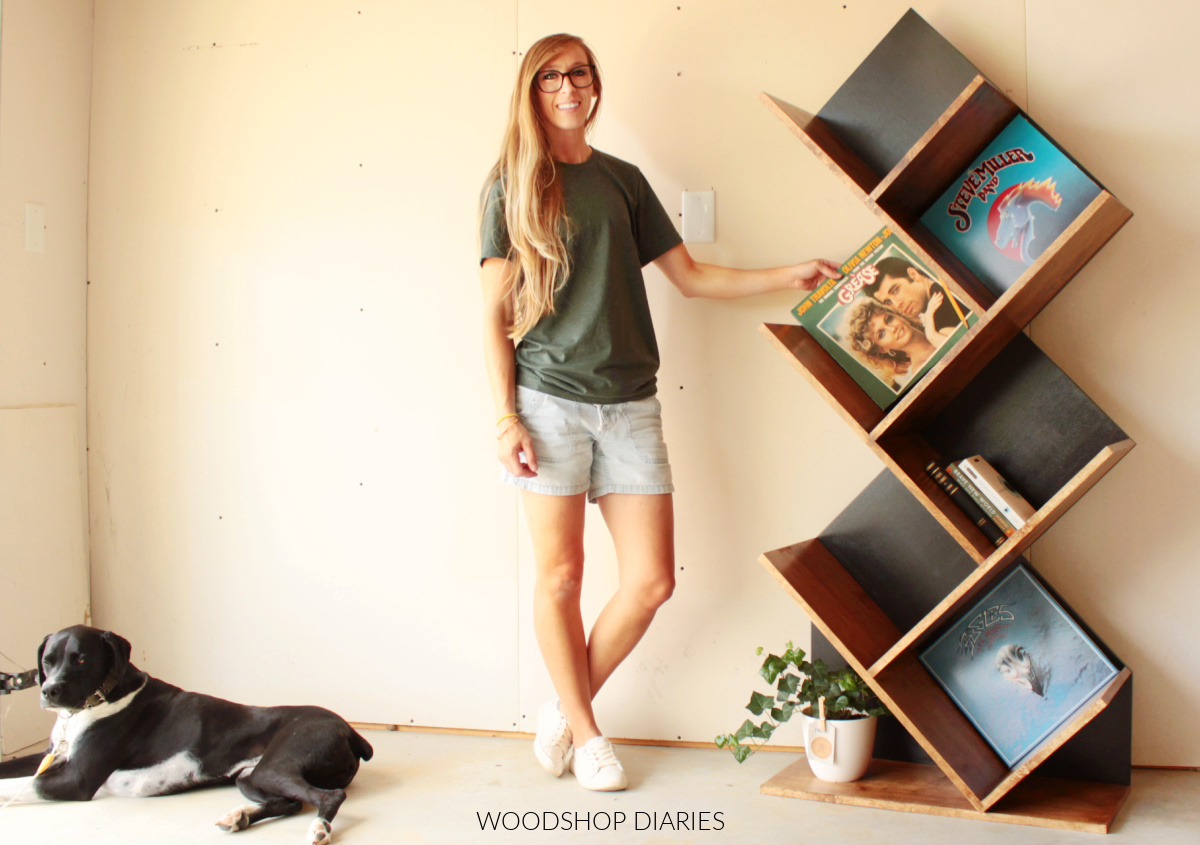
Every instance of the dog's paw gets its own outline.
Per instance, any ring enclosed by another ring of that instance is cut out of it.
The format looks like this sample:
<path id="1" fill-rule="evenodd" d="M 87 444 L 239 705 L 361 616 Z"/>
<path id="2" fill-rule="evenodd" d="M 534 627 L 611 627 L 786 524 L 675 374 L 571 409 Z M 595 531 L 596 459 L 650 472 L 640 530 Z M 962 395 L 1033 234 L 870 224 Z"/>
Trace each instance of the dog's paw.
<path id="1" fill-rule="evenodd" d="M 329 845 L 332 841 L 332 827 L 330 823 L 322 819 L 316 819 L 309 828 L 309 845 Z"/>
<path id="2" fill-rule="evenodd" d="M 251 822 L 247 807 L 241 807 L 231 811 L 216 822 L 216 825 L 227 832 L 237 832 L 246 829 Z"/>

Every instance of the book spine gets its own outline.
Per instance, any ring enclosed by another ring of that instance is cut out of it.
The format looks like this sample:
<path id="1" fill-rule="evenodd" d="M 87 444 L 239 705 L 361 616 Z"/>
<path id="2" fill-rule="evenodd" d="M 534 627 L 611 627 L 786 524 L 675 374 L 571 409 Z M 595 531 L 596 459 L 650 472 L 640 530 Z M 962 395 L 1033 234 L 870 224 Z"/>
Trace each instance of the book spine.
<path id="1" fill-rule="evenodd" d="M 1004 543 L 1006 535 L 968 495 L 942 470 L 937 461 L 930 461 L 925 468 L 926 473 L 948 494 L 951 499 L 971 520 L 993 544 L 998 547 Z"/>
<path id="2" fill-rule="evenodd" d="M 1021 529 L 1036 511 L 982 456 L 973 456 L 956 464 L 974 485 L 1016 529 Z"/>
<path id="3" fill-rule="evenodd" d="M 961 469 L 955 465 L 950 465 L 948 470 L 954 480 L 979 506 L 1007 536 L 1011 536 L 1016 530 L 1012 524 L 1001 514 L 982 492 L 978 490 Z"/>

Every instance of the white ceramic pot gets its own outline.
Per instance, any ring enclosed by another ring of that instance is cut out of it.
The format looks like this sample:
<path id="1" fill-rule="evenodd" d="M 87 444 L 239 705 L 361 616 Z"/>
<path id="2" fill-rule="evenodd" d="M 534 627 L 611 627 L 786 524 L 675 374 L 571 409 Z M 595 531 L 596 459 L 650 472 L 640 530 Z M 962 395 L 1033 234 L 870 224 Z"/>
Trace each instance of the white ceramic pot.
<path id="1" fill-rule="evenodd" d="M 866 771 L 872 756 L 877 721 L 876 717 L 848 720 L 826 719 L 824 732 L 820 727 L 822 721 L 812 716 L 808 707 L 801 711 L 803 721 L 804 743 L 807 758 L 814 775 L 822 780 L 832 782 L 847 782 L 859 779 Z"/>

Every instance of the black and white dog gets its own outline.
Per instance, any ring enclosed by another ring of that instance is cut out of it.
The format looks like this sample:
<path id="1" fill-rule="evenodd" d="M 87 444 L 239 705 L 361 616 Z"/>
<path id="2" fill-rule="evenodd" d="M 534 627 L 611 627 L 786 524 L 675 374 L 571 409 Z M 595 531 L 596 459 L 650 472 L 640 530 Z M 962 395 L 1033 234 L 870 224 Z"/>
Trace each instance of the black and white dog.
<path id="1" fill-rule="evenodd" d="M 316 807 L 319 816 L 308 831 L 311 845 L 325 845 L 332 840 L 332 821 L 362 760 L 370 760 L 373 748 L 341 717 L 320 707 L 250 707 L 183 690 L 147 675 L 129 662 L 131 644 L 117 634 L 76 625 L 45 637 L 38 654 L 42 707 L 59 713 L 46 754 L 0 763 L 0 778 L 33 778 L 31 790 L 36 798 L 48 800 L 90 800 L 101 787 L 122 796 L 166 795 L 205 785 L 234 783 L 253 804 L 233 810 L 216 823 L 228 832 L 239 831 L 262 819 L 298 813 L 305 802 Z M 27 780 L 0 781 L 0 801 L 26 786 Z"/>

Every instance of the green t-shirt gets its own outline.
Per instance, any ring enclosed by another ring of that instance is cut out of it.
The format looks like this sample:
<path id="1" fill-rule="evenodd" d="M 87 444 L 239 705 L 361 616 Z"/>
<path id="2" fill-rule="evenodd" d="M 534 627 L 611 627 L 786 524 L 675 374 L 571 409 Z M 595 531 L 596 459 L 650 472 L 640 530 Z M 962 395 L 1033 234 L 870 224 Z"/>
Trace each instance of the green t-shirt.
<path id="1" fill-rule="evenodd" d="M 573 270 L 555 298 L 555 313 L 544 316 L 521 340 L 516 348 L 517 384 L 574 401 L 603 404 L 638 400 L 655 394 L 659 356 L 641 268 L 682 242 L 670 218 L 638 167 L 594 149 L 588 160 L 580 165 L 556 162 L 569 222 L 567 245 Z M 481 226 L 482 258 L 508 258 L 510 244 L 503 209 L 503 191 L 497 180 L 487 198 Z"/>

